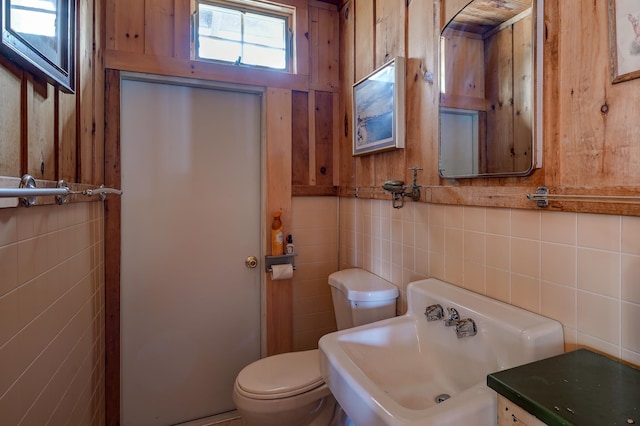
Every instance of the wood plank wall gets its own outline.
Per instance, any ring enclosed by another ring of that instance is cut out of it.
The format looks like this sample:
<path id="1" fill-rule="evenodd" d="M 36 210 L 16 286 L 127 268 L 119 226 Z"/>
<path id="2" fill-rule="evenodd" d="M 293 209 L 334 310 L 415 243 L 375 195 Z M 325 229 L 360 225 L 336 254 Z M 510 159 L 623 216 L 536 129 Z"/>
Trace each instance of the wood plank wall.
<path id="1" fill-rule="evenodd" d="M 355 187 L 360 188 L 359 197 L 384 198 L 388 195 L 365 193 L 368 186 L 377 189 L 387 179 L 411 180 L 410 166 L 425 168 L 418 176 L 418 183 L 425 186 L 423 202 L 525 208 L 538 208 L 524 196 L 543 185 L 560 194 L 640 195 L 640 146 L 635 139 L 640 130 L 640 122 L 637 118 L 640 93 L 640 79 L 612 85 L 610 76 L 607 2 L 586 2 L 575 0 L 559 2 L 546 0 L 544 10 L 544 75 L 537 77 L 544 82 L 543 167 L 525 178 L 441 179 L 438 174 L 438 61 L 439 31 L 467 0 L 415 1 L 387 0 L 349 0 L 344 3 L 340 13 L 341 121 L 340 126 L 351 127 L 351 84 L 372 71 L 389 57 L 406 54 L 406 149 L 353 159 L 348 155 L 351 143 L 350 132 L 340 132 L 340 195 L 351 196 Z M 548 209 L 556 210 L 635 215 L 640 215 L 637 204 L 553 201 Z M 425 70 L 434 74 L 433 84 L 423 79 Z"/>
<path id="2" fill-rule="evenodd" d="M 104 75 L 101 19 L 104 11 L 100 0 L 80 0 L 77 5 L 78 15 L 76 33 L 77 69 L 75 94 L 67 94 L 57 89 L 40 77 L 33 75 L 0 55 L 0 151 L 0 176 L 20 177 L 27 172 L 37 179 L 55 181 L 63 179 L 70 184 L 79 183 L 98 185 L 103 183 L 104 158 L 103 154 L 104 138 Z"/>

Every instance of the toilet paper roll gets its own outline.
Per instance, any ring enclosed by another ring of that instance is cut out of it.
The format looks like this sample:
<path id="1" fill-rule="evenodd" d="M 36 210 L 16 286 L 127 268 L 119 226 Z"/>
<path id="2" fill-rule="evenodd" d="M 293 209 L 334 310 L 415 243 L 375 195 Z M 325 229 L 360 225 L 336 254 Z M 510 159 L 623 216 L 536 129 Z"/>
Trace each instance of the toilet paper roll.
<path id="1" fill-rule="evenodd" d="M 272 269 L 271 276 L 272 280 L 280 280 L 291 279 L 293 274 L 293 266 L 290 264 L 283 264 L 279 265 L 272 265 Z"/>

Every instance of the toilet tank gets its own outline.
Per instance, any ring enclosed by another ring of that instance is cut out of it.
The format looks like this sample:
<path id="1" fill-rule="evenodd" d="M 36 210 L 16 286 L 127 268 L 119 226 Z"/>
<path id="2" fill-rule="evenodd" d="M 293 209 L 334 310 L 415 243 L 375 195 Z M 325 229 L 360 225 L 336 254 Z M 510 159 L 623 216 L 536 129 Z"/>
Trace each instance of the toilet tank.
<path id="1" fill-rule="evenodd" d="M 331 274 L 328 280 L 331 287 L 332 298 L 336 319 L 337 329 L 341 330 L 393 317 L 396 315 L 396 300 L 399 294 L 398 288 L 391 283 L 363 269 L 354 268 L 340 271 Z"/>

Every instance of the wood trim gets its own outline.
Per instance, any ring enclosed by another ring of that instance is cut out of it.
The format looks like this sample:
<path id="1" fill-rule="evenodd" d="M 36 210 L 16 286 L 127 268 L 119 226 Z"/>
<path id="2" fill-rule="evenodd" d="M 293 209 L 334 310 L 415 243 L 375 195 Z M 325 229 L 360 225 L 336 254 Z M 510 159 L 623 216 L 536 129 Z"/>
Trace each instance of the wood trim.
<path id="1" fill-rule="evenodd" d="M 121 204 L 120 197 L 109 197 L 105 203 L 105 402 L 106 426 L 118 425 L 120 421 L 120 272 L 121 242 L 120 230 L 121 222 Z M 109 187 L 121 188 L 120 156 L 120 71 L 107 70 L 105 82 L 105 185 Z"/>
<path id="2" fill-rule="evenodd" d="M 292 188 L 292 196 L 334 196 L 338 195 L 338 188 L 335 186 L 327 186 L 305 185 L 293 185 Z"/>
<path id="3" fill-rule="evenodd" d="M 176 0 L 174 14 L 175 12 L 174 27 L 174 57 L 184 59 L 191 59 L 191 15 L 192 11 L 191 4 L 191 0 Z"/>
<path id="4" fill-rule="evenodd" d="M 440 106 L 455 108 L 460 108 L 472 110 L 482 111 L 486 111 L 487 107 L 487 100 L 483 98 L 472 97 L 472 96 L 440 94 Z"/>
<path id="5" fill-rule="evenodd" d="M 272 213 L 278 211 L 282 212 L 282 221 L 285 229 L 290 228 L 291 206 L 291 178 L 292 174 L 291 163 L 292 153 L 291 140 L 292 94 L 290 90 L 270 88 L 266 92 L 265 112 L 266 118 L 266 198 L 267 207 L 265 212 L 267 227 L 265 237 L 268 241 L 267 250 L 270 254 L 271 247 L 270 238 Z M 291 351 L 293 347 L 293 331 L 292 280 L 271 281 L 271 275 L 267 273 L 266 286 L 266 306 L 267 356 Z"/>
<path id="6" fill-rule="evenodd" d="M 317 113 L 316 108 L 316 91 L 311 89 L 308 93 L 308 134 L 307 138 L 308 142 L 308 163 L 307 168 L 309 176 L 308 177 L 308 181 L 309 185 L 314 185 L 317 183 L 316 178 L 316 116 Z"/>
<path id="7" fill-rule="evenodd" d="M 22 72 L 21 77 L 20 110 L 20 122 L 20 161 L 21 175 L 28 173 L 29 143 L 29 116 L 28 99 L 29 97 L 27 85 L 28 78 L 26 72 Z"/>
<path id="8" fill-rule="evenodd" d="M 242 84 L 304 91 L 308 90 L 309 85 L 308 76 L 303 74 L 296 74 L 267 70 L 258 70 L 245 67 L 185 59 L 164 57 L 149 55 L 142 55 L 129 52 L 108 50 L 105 55 L 105 67 L 118 70 L 190 78 L 203 79 Z"/>

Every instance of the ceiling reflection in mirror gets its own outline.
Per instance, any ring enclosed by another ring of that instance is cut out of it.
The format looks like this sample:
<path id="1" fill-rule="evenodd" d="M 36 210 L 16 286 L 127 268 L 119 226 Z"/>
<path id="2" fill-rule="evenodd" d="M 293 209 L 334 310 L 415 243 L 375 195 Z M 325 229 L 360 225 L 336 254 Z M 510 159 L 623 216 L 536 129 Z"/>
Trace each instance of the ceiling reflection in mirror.
<path id="1" fill-rule="evenodd" d="M 541 125 L 541 81 L 542 49 L 539 41 L 541 33 L 536 17 L 541 16 L 542 0 L 472 0 L 442 29 L 440 41 L 440 95 L 439 132 L 440 138 L 439 163 L 440 175 L 449 178 L 526 175 L 540 165 L 541 155 L 540 131 Z"/>

